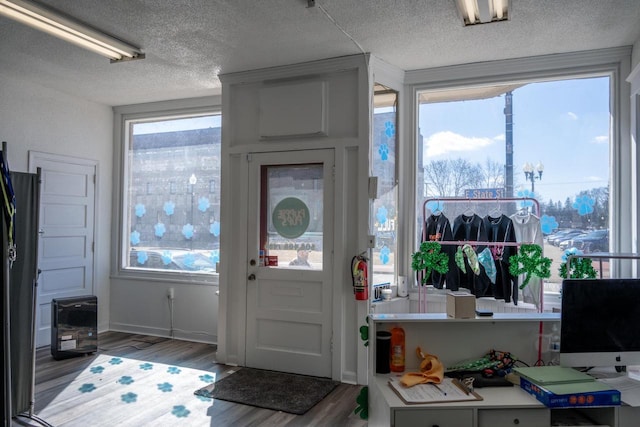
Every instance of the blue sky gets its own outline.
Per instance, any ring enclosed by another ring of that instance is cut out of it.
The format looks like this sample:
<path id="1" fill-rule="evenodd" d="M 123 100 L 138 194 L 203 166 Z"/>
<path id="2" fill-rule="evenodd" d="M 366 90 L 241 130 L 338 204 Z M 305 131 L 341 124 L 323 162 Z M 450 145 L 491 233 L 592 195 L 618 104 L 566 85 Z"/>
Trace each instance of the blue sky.
<path id="1" fill-rule="evenodd" d="M 213 116 L 207 116 L 192 118 L 161 121 L 157 121 L 146 123 L 136 123 L 134 127 L 134 134 L 136 135 L 154 133 L 159 133 L 185 130 L 209 128 L 210 127 L 220 127 L 221 123 L 221 115 L 215 115 Z"/>
<path id="2" fill-rule="evenodd" d="M 609 77 L 599 77 L 529 84 L 513 90 L 514 185 L 516 190 L 532 187 L 529 181 L 525 181 L 522 165 L 526 162 L 544 165 L 543 179 L 535 182 L 536 194 L 541 201 L 573 199 L 579 191 L 609 185 Z M 505 117 L 503 112 L 505 101 L 505 95 L 485 100 L 454 102 L 422 105 L 420 111 L 420 130 L 425 142 L 425 161 L 462 157 L 470 161 L 484 164 L 487 158 L 505 164 Z"/>

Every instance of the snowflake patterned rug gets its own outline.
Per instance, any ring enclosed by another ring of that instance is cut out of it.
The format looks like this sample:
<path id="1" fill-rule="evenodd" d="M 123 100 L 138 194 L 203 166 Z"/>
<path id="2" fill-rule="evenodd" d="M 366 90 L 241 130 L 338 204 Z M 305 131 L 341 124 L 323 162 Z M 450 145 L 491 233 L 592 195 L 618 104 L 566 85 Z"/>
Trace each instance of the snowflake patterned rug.
<path id="1" fill-rule="evenodd" d="M 56 426 L 141 426 L 153 420 L 153 426 L 211 426 L 211 418 L 207 414 L 211 407 L 213 400 L 205 396 L 194 396 L 194 389 L 198 384 L 205 386 L 216 381 L 215 373 L 134 359 L 99 354 L 92 363 L 80 374 L 39 413 L 39 417 Z"/>

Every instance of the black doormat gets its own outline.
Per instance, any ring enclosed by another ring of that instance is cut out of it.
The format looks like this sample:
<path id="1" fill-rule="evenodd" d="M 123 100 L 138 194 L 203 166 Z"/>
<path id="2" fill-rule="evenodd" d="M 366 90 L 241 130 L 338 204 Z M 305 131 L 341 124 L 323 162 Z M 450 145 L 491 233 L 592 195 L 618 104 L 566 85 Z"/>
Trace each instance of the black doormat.
<path id="1" fill-rule="evenodd" d="M 339 382 L 324 378 L 293 374 L 250 368 L 242 368 L 234 373 L 206 387 L 200 389 L 195 392 L 196 395 L 285 412 L 300 415 L 304 414 L 338 386 Z"/>

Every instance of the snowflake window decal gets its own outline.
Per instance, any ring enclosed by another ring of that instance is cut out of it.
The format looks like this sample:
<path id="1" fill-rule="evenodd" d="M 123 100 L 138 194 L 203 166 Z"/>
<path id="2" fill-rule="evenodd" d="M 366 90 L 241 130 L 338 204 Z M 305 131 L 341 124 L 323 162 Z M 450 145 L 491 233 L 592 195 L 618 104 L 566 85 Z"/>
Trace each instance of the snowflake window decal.
<path id="1" fill-rule="evenodd" d="M 586 196 L 577 196 L 572 206 L 578 213 L 579 215 L 583 216 L 588 214 L 593 213 L 594 209 L 595 201 L 592 197 Z"/>
<path id="2" fill-rule="evenodd" d="M 198 200 L 198 210 L 202 212 L 206 212 L 206 211 L 210 206 L 210 202 L 208 198 L 204 197 L 200 197 Z"/>
<path id="3" fill-rule="evenodd" d="M 220 235 L 220 222 L 216 221 L 215 221 L 211 223 L 210 226 L 209 230 L 211 234 L 217 237 Z"/>
<path id="4" fill-rule="evenodd" d="M 146 251 L 139 251 L 137 254 L 137 260 L 138 264 L 143 265 L 145 264 L 148 259 L 148 255 Z"/>
<path id="5" fill-rule="evenodd" d="M 555 230 L 559 227 L 559 225 L 555 217 L 553 216 L 543 215 L 540 219 L 541 229 L 543 233 L 548 234 L 549 234 Z"/>
<path id="6" fill-rule="evenodd" d="M 389 138 L 393 138 L 395 135 L 395 127 L 394 123 L 390 121 L 386 121 L 384 125 L 385 125 L 385 135 Z"/>
<path id="7" fill-rule="evenodd" d="M 387 161 L 389 157 L 389 148 L 387 144 L 385 143 L 381 143 L 379 147 L 378 152 L 380 155 L 380 159 L 383 161 Z"/>
<path id="8" fill-rule="evenodd" d="M 171 201 L 168 201 L 164 203 L 163 209 L 165 213 L 167 216 L 171 216 L 174 214 L 175 208 L 175 203 Z"/>
<path id="9" fill-rule="evenodd" d="M 385 265 L 389 263 L 390 259 L 390 249 L 386 246 L 384 246 L 380 251 L 379 257 L 382 264 Z"/>
<path id="10" fill-rule="evenodd" d="M 139 218 L 140 218 L 145 215 L 146 211 L 145 205 L 143 204 L 136 204 L 135 209 L 135 215 Z"/>
<path id="11" fill-rule="evenodd" d="M 377 211 L 376 216 L 376 218 L 379 224 L 383 224 L 386 223 L 387 219 L 388 211 L 385 206 L 380 206 Z"/>
<path id="12" fill-rule="evenodd" d="M 220 259 L 219 252 L 219 250 L 217 249 L 211 251 L 209 258 L 214 265 L 218 263 Z"/>
<path id="13" fill-rule="evenodd" d="M 172 255 L 170 251 L 166 251 L 166 249 L 162 254 L 161 259 L 164 265 L 169 265 L 172 261 Z"/>
<path id="14" fill-rule="evenodd" d="M 441 213 L 444 211 L 444 203 L 440 201 L 431 201 L 426 204 L 426 208 L 432 212 L 432 214 L 436 214 Z"/>
<path id="15" fill-rule="evenodd" d="M 166 232 L 166 227 L 163 223 L 159 222 L 154 226 L 154 232 L 156 237 L 162 238 L 163 236 Z"/>
<path id="16" fill-rule="evenodd" d="M 535 199 L 535 193 L 531 191 L 528 189 L 522 189 L 524 190 L 520 190 L 516 193 L 518 198 L 522 198 Z M 523 200 L 519 202 L 520 209 L 521 208 L 526 208 L 530 207 L 534 205 L 534 202 L 531 200 Z"/>
<path id="17" fill-rule="evenodd" d="M 133 245 L 138 245 L 140 242 L 140 233 L 137 231 L 132 231 L 130 235 L 130 243 Z"/>
<path id="18" fill-rule="evenodd" d="M 182 233 L 183 235 L 186 239 L 190 239 L 193 238 L 194 234 L 194 226 L 190 224 L 185 224 L 182 229 Z"/>

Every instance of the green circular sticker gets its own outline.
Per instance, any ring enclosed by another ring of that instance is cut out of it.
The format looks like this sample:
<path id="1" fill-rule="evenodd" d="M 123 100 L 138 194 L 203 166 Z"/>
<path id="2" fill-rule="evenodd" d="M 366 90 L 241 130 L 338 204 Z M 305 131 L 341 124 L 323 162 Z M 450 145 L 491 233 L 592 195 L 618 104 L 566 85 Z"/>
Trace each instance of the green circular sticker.
<path id="1" fill-rule="evenodd" d="M 280 236 L 291 239 L 301 236 L 308 228 L 310 220 L 309 210 L 306 204 L 300 199 L 293 197 L 289 197 L 280 201 L 273 210 L 272 217 L 272 224 Z"/>

